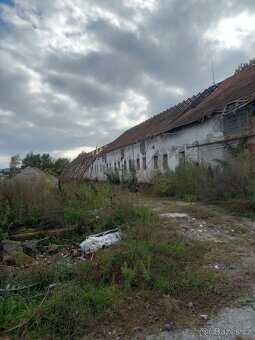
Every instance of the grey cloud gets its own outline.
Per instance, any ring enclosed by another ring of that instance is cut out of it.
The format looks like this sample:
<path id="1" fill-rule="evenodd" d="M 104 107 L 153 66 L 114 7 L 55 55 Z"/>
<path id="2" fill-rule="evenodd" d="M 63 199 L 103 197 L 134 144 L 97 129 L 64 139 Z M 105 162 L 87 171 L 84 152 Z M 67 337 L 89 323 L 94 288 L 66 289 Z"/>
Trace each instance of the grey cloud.
<path id="1" fill-rule="evenodd" d="M 243 1 L 235 0 L 222 1 L 206 0 L 171 1 L 165 0 L 157 1 L 154 10 L 129 6 L 128 2 L 99 0 L 101 1 L 84 0 L 54 2 L 49 0 L 28 2 L 24 0 L 19 0 L 12 9 L 0 4 L 0 36 L 1 40 L 0 57 L 1 62 L 0 69 L 0 110 L 11 112 L 9 116 L 0 116 L 0 157 L 19 152 L 23 154 L 31 150 L 37 152 L 72 149 L 77 147 L 102 145 L 110 141 L 124 130 L 119 124 L 121 120 L 112 118 L 111 113 L 120 114 L 121 104 L 131 108 L 123 113 L 126 119 L 138 121 L 141 114 L 130 101 L 130 93 L 135 94 L 149 103 L 145 112 L 148 117 L 165 109 L 209 86 L 212 82 L 210 60 L 213 55 L 216 80 L 221 80 L 231 75 L 239 64 L 254 56 L 255 41 L 249 37 L 243 40 L 243 46 L 228 49 L 219 47 L 216 42 L 206 40 L 204 34 L 209 29 L 214 29 L 222 19 L 236 16 L 243 12 L 254 13 L 255 3 L 250 0 Z M 37 74 L 40 88 L 37 92 L 31 91 L 30 80 Z M 88 47 L 74 48 L 81 40 L 89 43 Z M 182 95 L 175 88 L 182 90 Z M 23 20 L 21 25 L 19 18 Z"/>

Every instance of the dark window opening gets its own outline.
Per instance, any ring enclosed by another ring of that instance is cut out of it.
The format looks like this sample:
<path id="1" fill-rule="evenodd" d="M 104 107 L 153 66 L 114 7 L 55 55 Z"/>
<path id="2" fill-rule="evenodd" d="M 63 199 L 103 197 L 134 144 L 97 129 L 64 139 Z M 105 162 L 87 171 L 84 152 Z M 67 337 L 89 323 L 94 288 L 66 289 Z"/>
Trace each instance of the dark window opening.
<path id="1" fill-rule="evenodd" d="M 154 156 L 153 158 L 154 160 L 154 169 L 158 169 L 158 156 Z"/>
<path id="2" fill-rule="evenodd" d="M 132 160 L 129 160 L 129 170 L 133 169 L 132 168 Z"/>
<path id="3" fill-rule="evenodd" d="M 143 157 L 143 170 L 147 169 L 146 168 L 146 157 Z"/>
<path id="4" fill-rule="evenodd" d="M 182 165 L 185 163 L 185 152 L 183 151 L 181 152 L 179 152 L 179 164 Z"/>
<path id="5" fill-rule="evenodd" d="M 137 159 L 137 170 L 140 170 L 140 159 Z"/>
<path id="6" fill-rule="evenodd" d="M 163 168 L 166 169 L 168 168 L 168 155 L 167 154 L 163 154 Z"/>

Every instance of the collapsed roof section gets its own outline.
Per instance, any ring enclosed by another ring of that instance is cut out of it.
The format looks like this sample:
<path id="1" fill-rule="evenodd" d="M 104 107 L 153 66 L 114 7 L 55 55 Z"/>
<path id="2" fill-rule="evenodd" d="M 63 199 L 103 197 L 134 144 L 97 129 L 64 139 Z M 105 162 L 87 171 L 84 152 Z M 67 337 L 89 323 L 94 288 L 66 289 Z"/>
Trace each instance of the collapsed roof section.
<path id="1" fill-rule="evenodd" d="M 116 150 L 123 147 L 137 143 L 151 137 L 180 128 L 186 125 L 196 123 L 210 117 L 217 112 L 222 112 L 225 106 L 232 102 L 239 101 L 246 103 L 255 100 L 255 66 L 251 66 L 250 68 L 243 70 L 221 82 L 212 86 L 200 93 L 184 101 L 165 111 L 158 114 L 126 131 L 111 143 L 92 152 L 80 154 L 68 167 L 60 176 L 61 180 L 75 179 L 80 180 L 84 179 L 84 175 L 97 157 L 102 154 Z"/>
<path id="2" fill-rule="evenodd" d="M 85 179 L 84 176 L 85 173 L 93 163 L 97 156 L 98 157 L 102 152 L 104 147 L 100 147 L 102 148 L 97 148 L 96 150 L 86 153 L 87 152 L 82 152 L 82 153 L 78 155 L 78 157 L 73 160 L 69 165 L 62 173 L 58 178 L 62 181 L 67 181 L 71 179 L 74 180 L 81 180 Z"/>
<path id="3" fill-rule="evenodd" d="M 137 143 L 150 137 L 155 136 L 192 123 L 198 122 L 210 116 L 218 110 L 229 103 L 249 95 L 255 94 L 255 65 L 250 68 L 242 71 L 217 84 L 210 87 L 204 91 L 161 113 L 128 130 L 116 139 L 105 148 L 103 152 L 109 152 L 125 146 Z"/>

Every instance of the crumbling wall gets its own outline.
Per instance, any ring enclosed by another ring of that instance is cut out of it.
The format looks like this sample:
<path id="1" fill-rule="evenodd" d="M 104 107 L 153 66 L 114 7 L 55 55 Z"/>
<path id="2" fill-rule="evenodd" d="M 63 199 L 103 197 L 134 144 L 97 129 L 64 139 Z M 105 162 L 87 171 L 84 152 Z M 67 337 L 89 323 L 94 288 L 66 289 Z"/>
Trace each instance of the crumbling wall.
<path id="1" fill-rule="evenodd" d="M 121 171 L 125 166 L 128 172 L 131 162 L 136 167 L 137 176 L 139 181 L 150 181 L 159 171 L 162 172 L 168 169 L 173 170 L 182 162 L 190 160 L 200 163 L 205 163 L 216 164 L 214 159 L 222 159 L 224 154 L 223 141 L 237 141 L 242 137 L 247 137 L 247 145 L 250 151 L 255 152 L 255 133 L 254 129 L 255 125 L 255 114 L 254 105 L 250 104 L 247 108 L 247 123 L 243 119 L 241 125 L 242 129 L 238 130 L 236 123 L 237 119 L 233 118 L 232 128 L 224 129 L 223 115 L 221 111 L 210 119 L 192 125 L 188 125 L 171 132 L 155 136 L 135 144 L 123 147 L 119 149 L 100 156 L 94 161 L 93 165 L 85 175 L 86 178 L 102 180 L 106 179 L 105 171 L 116 170 L 121 176 Z M 146 168 L 143 167 L 144 159 L 146 159 Z"/>

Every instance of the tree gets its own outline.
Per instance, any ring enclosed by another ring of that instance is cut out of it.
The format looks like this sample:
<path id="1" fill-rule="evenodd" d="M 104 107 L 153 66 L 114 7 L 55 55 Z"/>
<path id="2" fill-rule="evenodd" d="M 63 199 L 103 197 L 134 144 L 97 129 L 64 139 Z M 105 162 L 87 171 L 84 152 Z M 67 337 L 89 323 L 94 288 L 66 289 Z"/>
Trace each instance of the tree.
<path id="1" fill-rule="evenodd" d="M 9 165 L 10 169 L 10 178 L 14 177 L 19 171 L 22 161 L 20 156 L 21 155 L 17 154 L 11 157 Z"/>
<path id="2" fill-rule="evenodd" d="M 28 166 L 34 167 L 41 168 L 41 155 L 39 154 L 33 154 L 32 150 L 30 153 L 28 153 L 22 161 L 22 168 L 24 168 Z"/>
<path id="3" fill-rule="evenodd" d="M 49 153 L 43 153 L 40 157 L 40 167 L 42 170 L 49 169 L 53 168 L 54 166 L 55 161 L 53 157 L 51 157 Z"/>
<path id="4" fill-rule="evenodd" d="M 20 166 L 20 164 L 22 169 L 23 169 L 29 166 L 38 168 L 50 174 L 55 175 L 60 175 L 65 168 L 69 165 L 70 161 L 68 158 L 60 157 L 56 159 L 52 157 L 49 153 L 38 154 L 34 154 L 32 150 L 21 160 L 20 156 L 16 155 L 11 158 L 10 168 L 12 169 L 13 176 L 17 173 Z"/>
<path id="5" fill-rule="evenodd" d="M 54 166 L 54 170 L 57 175 L 60 175 L 66 167 L 70 164 L 70 160 L 67 158 L 59 157 L 59 158 L 55 160 Z"/>

